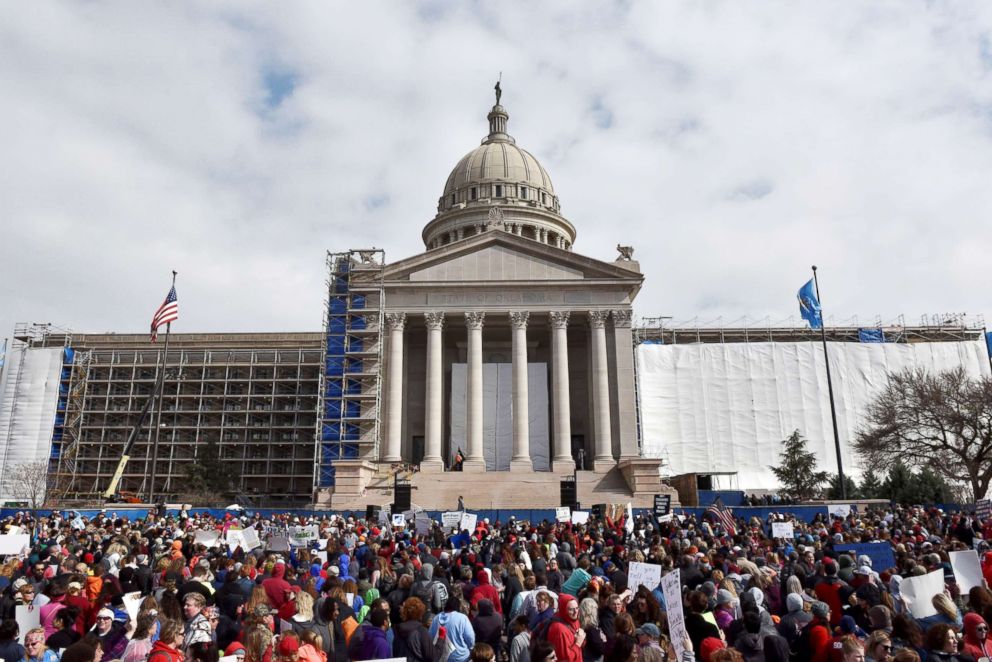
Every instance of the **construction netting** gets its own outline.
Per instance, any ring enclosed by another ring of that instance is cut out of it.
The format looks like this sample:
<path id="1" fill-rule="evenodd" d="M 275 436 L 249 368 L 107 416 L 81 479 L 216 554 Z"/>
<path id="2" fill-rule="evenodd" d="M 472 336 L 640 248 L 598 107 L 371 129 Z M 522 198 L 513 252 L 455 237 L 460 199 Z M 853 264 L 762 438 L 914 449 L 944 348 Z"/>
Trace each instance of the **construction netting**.
<path id="1" fill-rule="evenodd" d="M 769 466 L 778 464 L 782 440 L 798 429 L 816 454 L 821 469 L 836 473 L 836 457 L 831 421 L 823 347 L 819 342 L 769 343 L 641 344 L 636 348 L 643 455 L 664 460 L 666 474 L 737 472 L 740 489 L 771 489 L 777 484 Z M 888 373 L 919 366 L 935 372 L 961 366 L 974 376 L 990 374 L 989 358 L 983 340 L 924 343 L 827 343 L 845 473 L 859 478 L 863 467 L 851 446 L 870 400 L 886 386 Z"/>

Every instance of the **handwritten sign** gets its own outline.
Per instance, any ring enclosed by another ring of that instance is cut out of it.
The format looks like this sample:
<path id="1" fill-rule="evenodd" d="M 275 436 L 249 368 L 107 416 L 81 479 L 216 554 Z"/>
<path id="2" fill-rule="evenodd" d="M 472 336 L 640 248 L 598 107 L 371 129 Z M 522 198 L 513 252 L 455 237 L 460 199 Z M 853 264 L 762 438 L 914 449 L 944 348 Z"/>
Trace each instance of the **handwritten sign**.
<path id="1" fill-rule="evenodd" d="M 477 524 L 477 514 L 465 512 L 462 515 L 459 526 L 459 530 L 466 530 L 470 532 L 474 532 Z"/>
<path id="2" fill-rule="evenodd" d="M 628 570 L 628 586 L 632 592 L 636 592 L 640 586 L 645 586 L 648 590 L 652 591 L 657 588 L 661 579 L 661 566 L 656 564 L 651 564 L 639 562 L 630 562 Z"/>
<path id="3" fill-rule="evenodd" d="M 261 543 L 257 531 L 253 528 L 248 528 L 241 531 L 241 546 L 243 550 L 247 552 L 261 546 Z"/>
<path id="4" fill-rule="evenodd" d="M 28 534 L 0 535 L 0 555 L 18 555 L 22 553 L 26 547 L 30 546 L 30 535 Z"/>
<path id="5" fill-rule="evenodd" d="M 217 544 L 220 538 L 221 534 L 219 531 L 211 531 L 197 530 L 194 535 L 194 540 L 195 544 L 201 544 L 209 548 Z"/>
<path id="6" fill-rule="evenodd" d="M 450 511 L 448 512 L 443 512 L 441 516 L 442 525 L 445 529 L 456 530 L 460 523 L 462 515 L 462 511 Z"/>
<path id="7" fill-rule="evenodd" d="M 425 513 L 417 513 L 414 519 L 415 529 L 417 534 L 423 536 L 430 533 L 432 522 L 429 516 Z"/>
<path id="8" fill-rule="evenodd" d="M 134 592 L 123 594 L 123 603 L 132 624 L 136 624 L 142 598 L 140 591 L 136 591 Z"/>
<path id="9" fill-rule="evenodd" d="M 790 522 L 772 522 L 772 538 L 794 539 L 794 525 Z"/>
<path id="10" fill-rule="evenodd" d="M 634 529 L 634 518 L 632 509 L 632 505 L 629 501 L 626 505 L 626 515 L 625 528 L 628 534 L 633 533 Z"/>
<path id="11" fill-rule="evenodd" d="M 680 571 L 677 569 L 670 572 L 661 578 L 661 586 L 667 610 L 667 618 L 671 642 L 675 650 L 677 659 L 682 659 L 684 648 L 683 642 L 687 634 L 684 619 L 680 578 Z"/>
<path id="12" fill-rule="evenodd" d="M 832 504 L 828 506 L 828 511 L 829 515 L 843 519 L 848 517 L 851 513 L 851 506 L 847 504 Z"/>
<path id="13" fill-rule="evenodd" d="M 556 521 L 564 523 L 570 521 L 571 517 L 571 509 L 567 506 L 562 507 L 556 507 Z"/>
<path id="14" fill-rule="evenodd" d="M 406 523 L 403 513 L 393 514 L 391 520 L 392 526 L 397 527 L 404 527 Z"/>
<path id="15" fill-rule="evenodd" d="M 289 532 L 289 540 L 292 547 L 308 547 L 319 538 L 319 528 L 315 525 L 308 526 L 298 526 L 290 527 Z"/>

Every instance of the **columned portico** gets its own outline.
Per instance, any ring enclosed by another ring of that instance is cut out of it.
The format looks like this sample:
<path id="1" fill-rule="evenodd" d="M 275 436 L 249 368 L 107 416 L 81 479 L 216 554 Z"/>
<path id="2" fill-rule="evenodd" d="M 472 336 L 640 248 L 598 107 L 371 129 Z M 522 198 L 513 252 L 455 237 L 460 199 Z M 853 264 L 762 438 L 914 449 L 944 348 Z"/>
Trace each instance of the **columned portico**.
<path id="1" fill-rule="evenodd" d="M 465 312 L 465 320 L 468 334 L 467 353 L 468 364 L 467 369 L 467 447 L 463 467 L 465 472 L 485 472 L 486 468 L 483 453 L 483 370 L 482 331 L 486 312 L 476 311 Z"/>
<path id="2" fill-rule="evenodd" d="M 513 455 L 511 461 L 511 470 L 520 469 L 533 470 L 533 465 L 530 454 L 529 433 L 527 330 L 529 311 L 515 311 L 510 313 L 512 329 L 512 383 Z"/>
<path id="3" fill-rule="evenodd" d="M 553 373 L 553 432 L 554 446 L 553 469 L 557 472 L 574 472 L 575 464 L 571 454 L 571 414 L 570 401 L 567 328 L 571 311 L 551 311 L 549 318 L 553 329 L 552 353 Z"/>
<path id="4" fill-rule="evenodd" d="M 612 467 L 614 463 L 612 452 L 609 387 L 606 334 L 606 323 L 610 311 L 596 310 L 589 310 L 588 315 L 592 338 L 592 369 L 595 449 L 593 466 L 595 471 L 605 471 Z"/>
<path id="5" fill-rule="evenodd" d="M 406 313 L 387 313 L 386 321 L 389 332 L 388 395 L 388 418 L 386 444 L 382 460 L 386 462 L 402 462 L 402 429 L 403 397 L 404 330 L 406 322 Z"/>
<path id="6" fill-rule="evenodd" d="M 435 311 L 424 314 L 427 333 L 426 397 L 425 408 L 425 455 L 420 465 L 422 471 L 433 472 L 443 471 L 444 467 L 442 456 L 443 424 L 443 335 L 444 311 Z"/>

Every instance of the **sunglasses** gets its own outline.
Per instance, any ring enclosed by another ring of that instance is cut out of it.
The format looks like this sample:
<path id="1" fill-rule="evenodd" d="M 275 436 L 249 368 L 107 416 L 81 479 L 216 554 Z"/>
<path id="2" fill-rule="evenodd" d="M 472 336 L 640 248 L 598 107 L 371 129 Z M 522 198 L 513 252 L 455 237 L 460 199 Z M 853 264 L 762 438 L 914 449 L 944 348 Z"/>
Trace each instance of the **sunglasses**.
<path id="1" fill-rule="evenodd" d="M 114 620 L 110 617 L 99 617 L 95 620 L 102 621 L 109 621 Z"/>

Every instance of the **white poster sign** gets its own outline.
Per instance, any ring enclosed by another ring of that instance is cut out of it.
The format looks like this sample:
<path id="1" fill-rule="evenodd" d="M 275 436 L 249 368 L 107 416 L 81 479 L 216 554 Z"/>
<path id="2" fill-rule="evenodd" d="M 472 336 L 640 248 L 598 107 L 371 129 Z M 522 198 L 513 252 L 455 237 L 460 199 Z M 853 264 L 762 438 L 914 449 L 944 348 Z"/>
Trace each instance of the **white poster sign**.
<path id="1" fill-rule="evenodd" d="M 625 528 L 628 534 L 633 533 L 634 529 L 634 518 L 632 509 L 632 505 L 629 501 L 626 505 L 626 515 Z"/>
<path id="2" fill-rule="evenodd" d="M 851 505 L 845 504 L 832 504 L 828 506 L 828 513 L 832 516 L 841 518 L 845 518 L 849 516 L 851 512 Z"/>
<path id="3" fill-rule="evenodd" d="M 637 562 L 630 562 L 628 570 L 628 587 L 632 592 L 636 592 L 641 585 L 645 586 L 652 591 L 657 588 L 661 579 L 661 566 L 656 564 L 652 564 Z"/>
<path id="4" fill-rule="evenodd" d="M 417 513 L 414 519 L 416 534 L 423 536 L 430 533 L 432 522 L 429 516 L 425 513 Z"/>
<path id="5" fill-rule="evenodd" d="M 320 560 L 322 566 L 326 565 L 327 561 L 328 552 L 325 550 L 318 550 L 314 552 L 314 556 Z"/>
<path id="6" fill-rule="evenodd" d="M 18 641 L 23 645 L 25 635 L 29 630 L 40 626 L 40 608 L 33 605 L 18 605 L 15 609 L 15 618 L 17 622 L 19 630 Z"/>
<path id="7" fill-rule="evenodd" d="M 781 538 L 790 540 L 794 538 L 794 525 L 790 522 L 772 522 L 772 538 Z"/>
<path id="8" fill-rule="evenodd" d="M 677 659 L 681 659 L 684 651 L 683 640 L 688 635 L 685 627 L 680 579 L 680 572 L 677 568 L 661 578 L 661 586 L 667 609 L 667 617 L 670 639 L 675 650 Z"/>
<path id="9" fill-rule="evenodd" d="M 262 545 L 257 532 L 254 528 L 248 528 L 241 531 L 241 544 L 243 551 L 248 552 Z"/>
<path id="10" fill-rule="evenodd" d="M 392 526 L 397 527 L 403 527 L 407 524 L 404 516 L 402 513 L 392 515 Z"/>
<path id="11" fill-rule="evenodd" d="M 290 544 L 289 539 L 285 536 L 274 536 L 269 539 L 268 548 L 271 551 L 281 551 L 288 552 L 290 549 Z"/>
<path id="12" fill-rule="evenodd" d="M 290 527 L 289 532 L 289 538 L 290 544 L 294 547 L 308 547 L 319 538 L 319 528 L 315 525 L 309 525 L 307 526 L 298 526 Z"/>
<path id="13" fill-rule="evenodd" d="M 220 531 L 209 531 L 197 530 L 194 535 L 194 544 L 202 544 L 209 548 L 217 544 L 221 536 Z"/>
<path id="14" fill-rule="evenodd" d="M 140 606 L 142 599 L 140 591 L 136 591 L 134 592 L 123 594 L 123 601 L 125 609 L 129 616 L 132 625 L 136 625 Z"/>
<path id="15" fill-rule="evenodd" d="M 477 524 L 477 515 L 473 513 L 463 512 L 460 522 L 459 530 L 466 530 L 472 533 L 474 532 Z"/>
<path id="16" fill-rule="evenodd" d="M 455 530 L 459 526 L 462 515 L 462 511 L 450 511 L 448 512 L 443 512 L 441 516 L 442 526 L 446 529 Z"/>
<path id="17" fill-rule="evenodd" d="M 229 548 L 233 552 L 238 547 L 243 545 L 242 531 L 239 529 L 232 529 L 227 530 L 226 537 L 226 542 Z"/>
<path id="18" fill-rule="evenodd" d="M 915 618 L 923 618 L 938 614 L 932 603 L 932 597 L 944 592 L 944 579 L 943 570 L 939 569 L 925 575 L 905 578 L 900 585 L 900 591 L 906 607 Z"/>
<path id="19" fill-rule="evenodd" d="M 565 522 L 569 522 L 571 518 L 571 512 L 570 507 L 566 506 L 562 507 L 556 507 L 556 521 L 564 523 Z"/>
<path id="20" fill-rule="evenodd" d="M 6 534 L 0 536 L 0 555 L 18 555 L 22 553 L 26 547 L 30 546 L 30 536 L 27 534 L 18 534 L 12 535 Z"/>
<path id="21" fill-rule="evenodd" d="M 590 516 L 590 512 L 586 511 L 575 511 L 571 513 L 571 522 L 576 525 L 585 524 L 588 522 Z"/>
<path id="22" fill-rule="evenodd" d="M 981 565 L 978 554 L 974 549 L 965 551 L 949 552 L 950 563 L 952 568 L 961 593 L 968 593 L 972 587 L 978 586 L 982 586 L 983 577 Z"/>

